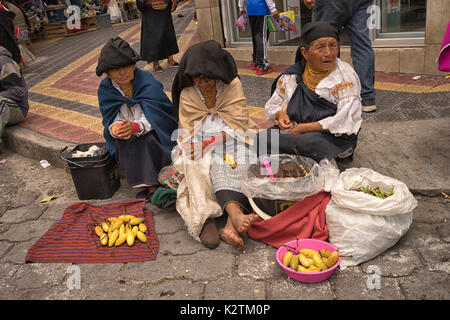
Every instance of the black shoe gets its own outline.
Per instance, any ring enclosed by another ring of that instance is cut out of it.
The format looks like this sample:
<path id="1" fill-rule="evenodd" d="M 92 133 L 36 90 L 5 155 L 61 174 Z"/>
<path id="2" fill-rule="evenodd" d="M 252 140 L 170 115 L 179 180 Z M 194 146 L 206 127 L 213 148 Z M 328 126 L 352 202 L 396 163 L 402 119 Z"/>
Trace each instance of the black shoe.
<path id="1" fill-rule="evenodd" d="M 153 195 L 153 191 L 151 194 L 148 189 L 144 189 L 140 191 L 136 194 L 136 199 L 145 199 L 146 203 L 150 202 L 151 196 Z"/>

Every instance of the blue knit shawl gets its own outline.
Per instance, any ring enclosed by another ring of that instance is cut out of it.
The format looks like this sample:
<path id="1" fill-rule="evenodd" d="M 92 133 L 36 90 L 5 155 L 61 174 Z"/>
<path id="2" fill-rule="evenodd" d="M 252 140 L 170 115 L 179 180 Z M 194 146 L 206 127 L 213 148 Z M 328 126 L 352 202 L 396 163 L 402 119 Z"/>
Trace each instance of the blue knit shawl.
<path id="1" fill-rule="evenodd" d="M 112 84 L 111 80 L 107 77 L 101 81 L 98 91 L 98 95 L 100 110 L 103 118 L 102 123 L 104 127 L 104 137 L 106 141 L 107 148 L 111 155 L 115 154 L 114 140 L 109 131 L 109 127 L 113 122 L 121 107 L 125 103 L 132 106 L 138 103 L 141 107 L 145 116 L 155 131 L 160 141 L 162 146 L 170 152 L 177 142 L 171 140 L 171 134 L 178 127 L 177 123 L 172 116 L 172 103 L 164 92 L 162 84 L 158 81 L 148 72 L 136 68 L 132 82 L 133 91 L 132 92 L 132 98 L 129 99 L 123 96 Z"/>

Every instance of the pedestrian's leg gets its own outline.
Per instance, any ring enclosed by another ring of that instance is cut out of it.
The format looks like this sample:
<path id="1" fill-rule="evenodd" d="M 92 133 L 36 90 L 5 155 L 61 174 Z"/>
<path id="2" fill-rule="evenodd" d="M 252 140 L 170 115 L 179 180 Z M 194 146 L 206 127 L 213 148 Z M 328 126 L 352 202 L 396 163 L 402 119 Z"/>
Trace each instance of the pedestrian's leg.
<path id="1" fill-rule="evenodd" d="M 173 55 L 172 55 L 167 58 L 168 64 L 169 66 L 174 67 L 179 67 L 179 63 L 174 60 Z"/>
<path id="2" fill-rule="evenodd" d="M 315 0 L 313 9 L 312 10 L 312 21 L 326 21 L 335 22 L 340 29 L 345 24 L 351 13 L 350 8 L 352 0 L 338 0 L 340 1 L 332 0 Z"/>
<path id="3" fill-rule="evenodd" d="M 257 20 L 256 17 L 258 16 L 248 16 L 250 26 L 251 30 L 252 42 L 252 50 L 253 48 L 252 55 L 252 60 L 251 67 L 256 70 L 257 60 L 256 61 L 257 43 L 256 34 L 257 30 L 257 26 L 256 24 Z"/>
<path id="4" fill-rule="evenodd" d="M 159 65 L 159 60 L 155 60 L 157 61 L 153 61 L 153 70 L 156 72 L 162 72 L 163 70 L 160 64 Z"/>
<path id="5" fill-rule="evenodd" d="M 354 9 L 353 14 L 346 26 L 351 46 L 351 55 L 354 68 L 360 79 L 361 85 L 361 94 L 363 111 L 367 112 L 376 111 L 376 106 L 375 99 L 376 93 L 374 85 L 375 79 L 375 56 L 370 37 L 367 22 L 371 15 L 366 11 L 371 2 L 372 1 L 364 0 L 358 2 L 359 6 Z"/>

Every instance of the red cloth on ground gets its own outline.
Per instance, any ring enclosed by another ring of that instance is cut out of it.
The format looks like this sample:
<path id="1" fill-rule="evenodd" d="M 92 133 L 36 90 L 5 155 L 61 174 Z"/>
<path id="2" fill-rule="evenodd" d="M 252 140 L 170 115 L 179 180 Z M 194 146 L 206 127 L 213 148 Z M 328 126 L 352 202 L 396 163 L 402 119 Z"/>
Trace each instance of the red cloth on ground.
<path id="1" fill-rule="evenodd" d="M 118 202 L 97 206 L 84 202 L 72 205 L 66 208 L 62 219 L 49 229 L 28 251 L 26 258 L 26 262 L 80 263 L 136 262 L 156 260 L 159 249 L 159 242 L 154 225 L 152 212 L 144 208 L 146 199 L 137 199 Z M 136 238 L 132 247 L 128 246 L 126 242 L 121 246 L 117 247 L 102 246 L 94 229 L 103 220 L 109 217 L 117 217 L 124 214 L 133 215 L 137 217 L 145 217 L 147 243 L 142 243 Z"/>
<path id="2" fill-rule="evenodd" d="M 298 235 L 299 239 L 311 238 L 326 241 L 328 237 L 328 230 L 325 221 L 325 210 L 331 198 L 330 194 L 323 191 L 315 195 L 308 197 L 303 200 L 299 201 L 279 214 L 269 219 L 265 220 L 260 218 L 248 229 L 247 233 L 249 237 L 255 240 L 261 241 L 276 248 L 289 241 L 295 240 Z"/>

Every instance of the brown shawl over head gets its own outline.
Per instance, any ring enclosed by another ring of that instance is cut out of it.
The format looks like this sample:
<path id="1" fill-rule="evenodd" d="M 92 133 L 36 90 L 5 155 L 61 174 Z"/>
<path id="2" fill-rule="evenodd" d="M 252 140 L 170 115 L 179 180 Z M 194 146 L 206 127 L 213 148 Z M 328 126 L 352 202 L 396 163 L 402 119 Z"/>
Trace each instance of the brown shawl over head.
<path id="1" fill-rule="evenodd" d="M 194 122 L 199 121 L 201 124 L 208 114 L 216 115 L 220 116 L 229 127 L 235 131 L 237 137 L 241 140 L 249 144 L 253 144 L 253 138 L 258 129 L 257 125 L 253 121 L 249 116 L 248 108 L 242 85 L 237 77 L 229 84 L 225 84 L 222 91 L 217 98 L 214 108 L 209 109 L 202 100 L 195 90 L 193 86 L 184 88 L 181 93 L 179 105 L 179 128 L 187 131 L 190 134 L 182 140 L 184 140 L 193 136 L 197 132 L 194 132 Z"/>
<path id="2" fill-rule="evenodd" d="M 220 44 L 214 40 L 210 40 L 193 45 L 187 49 L 180 61 L 180 65 L 172 86 L 172 96 L 174 116 L 178 121 L 179 115 L 179 105 L 181 92 L 184 88 L 193 86 L 193 77 L 203 75 L 210 79 L 220 80 L 228 85 L 238 76 L 237 67 L 234 59 L 229 52 L 221 48 Z"/>

